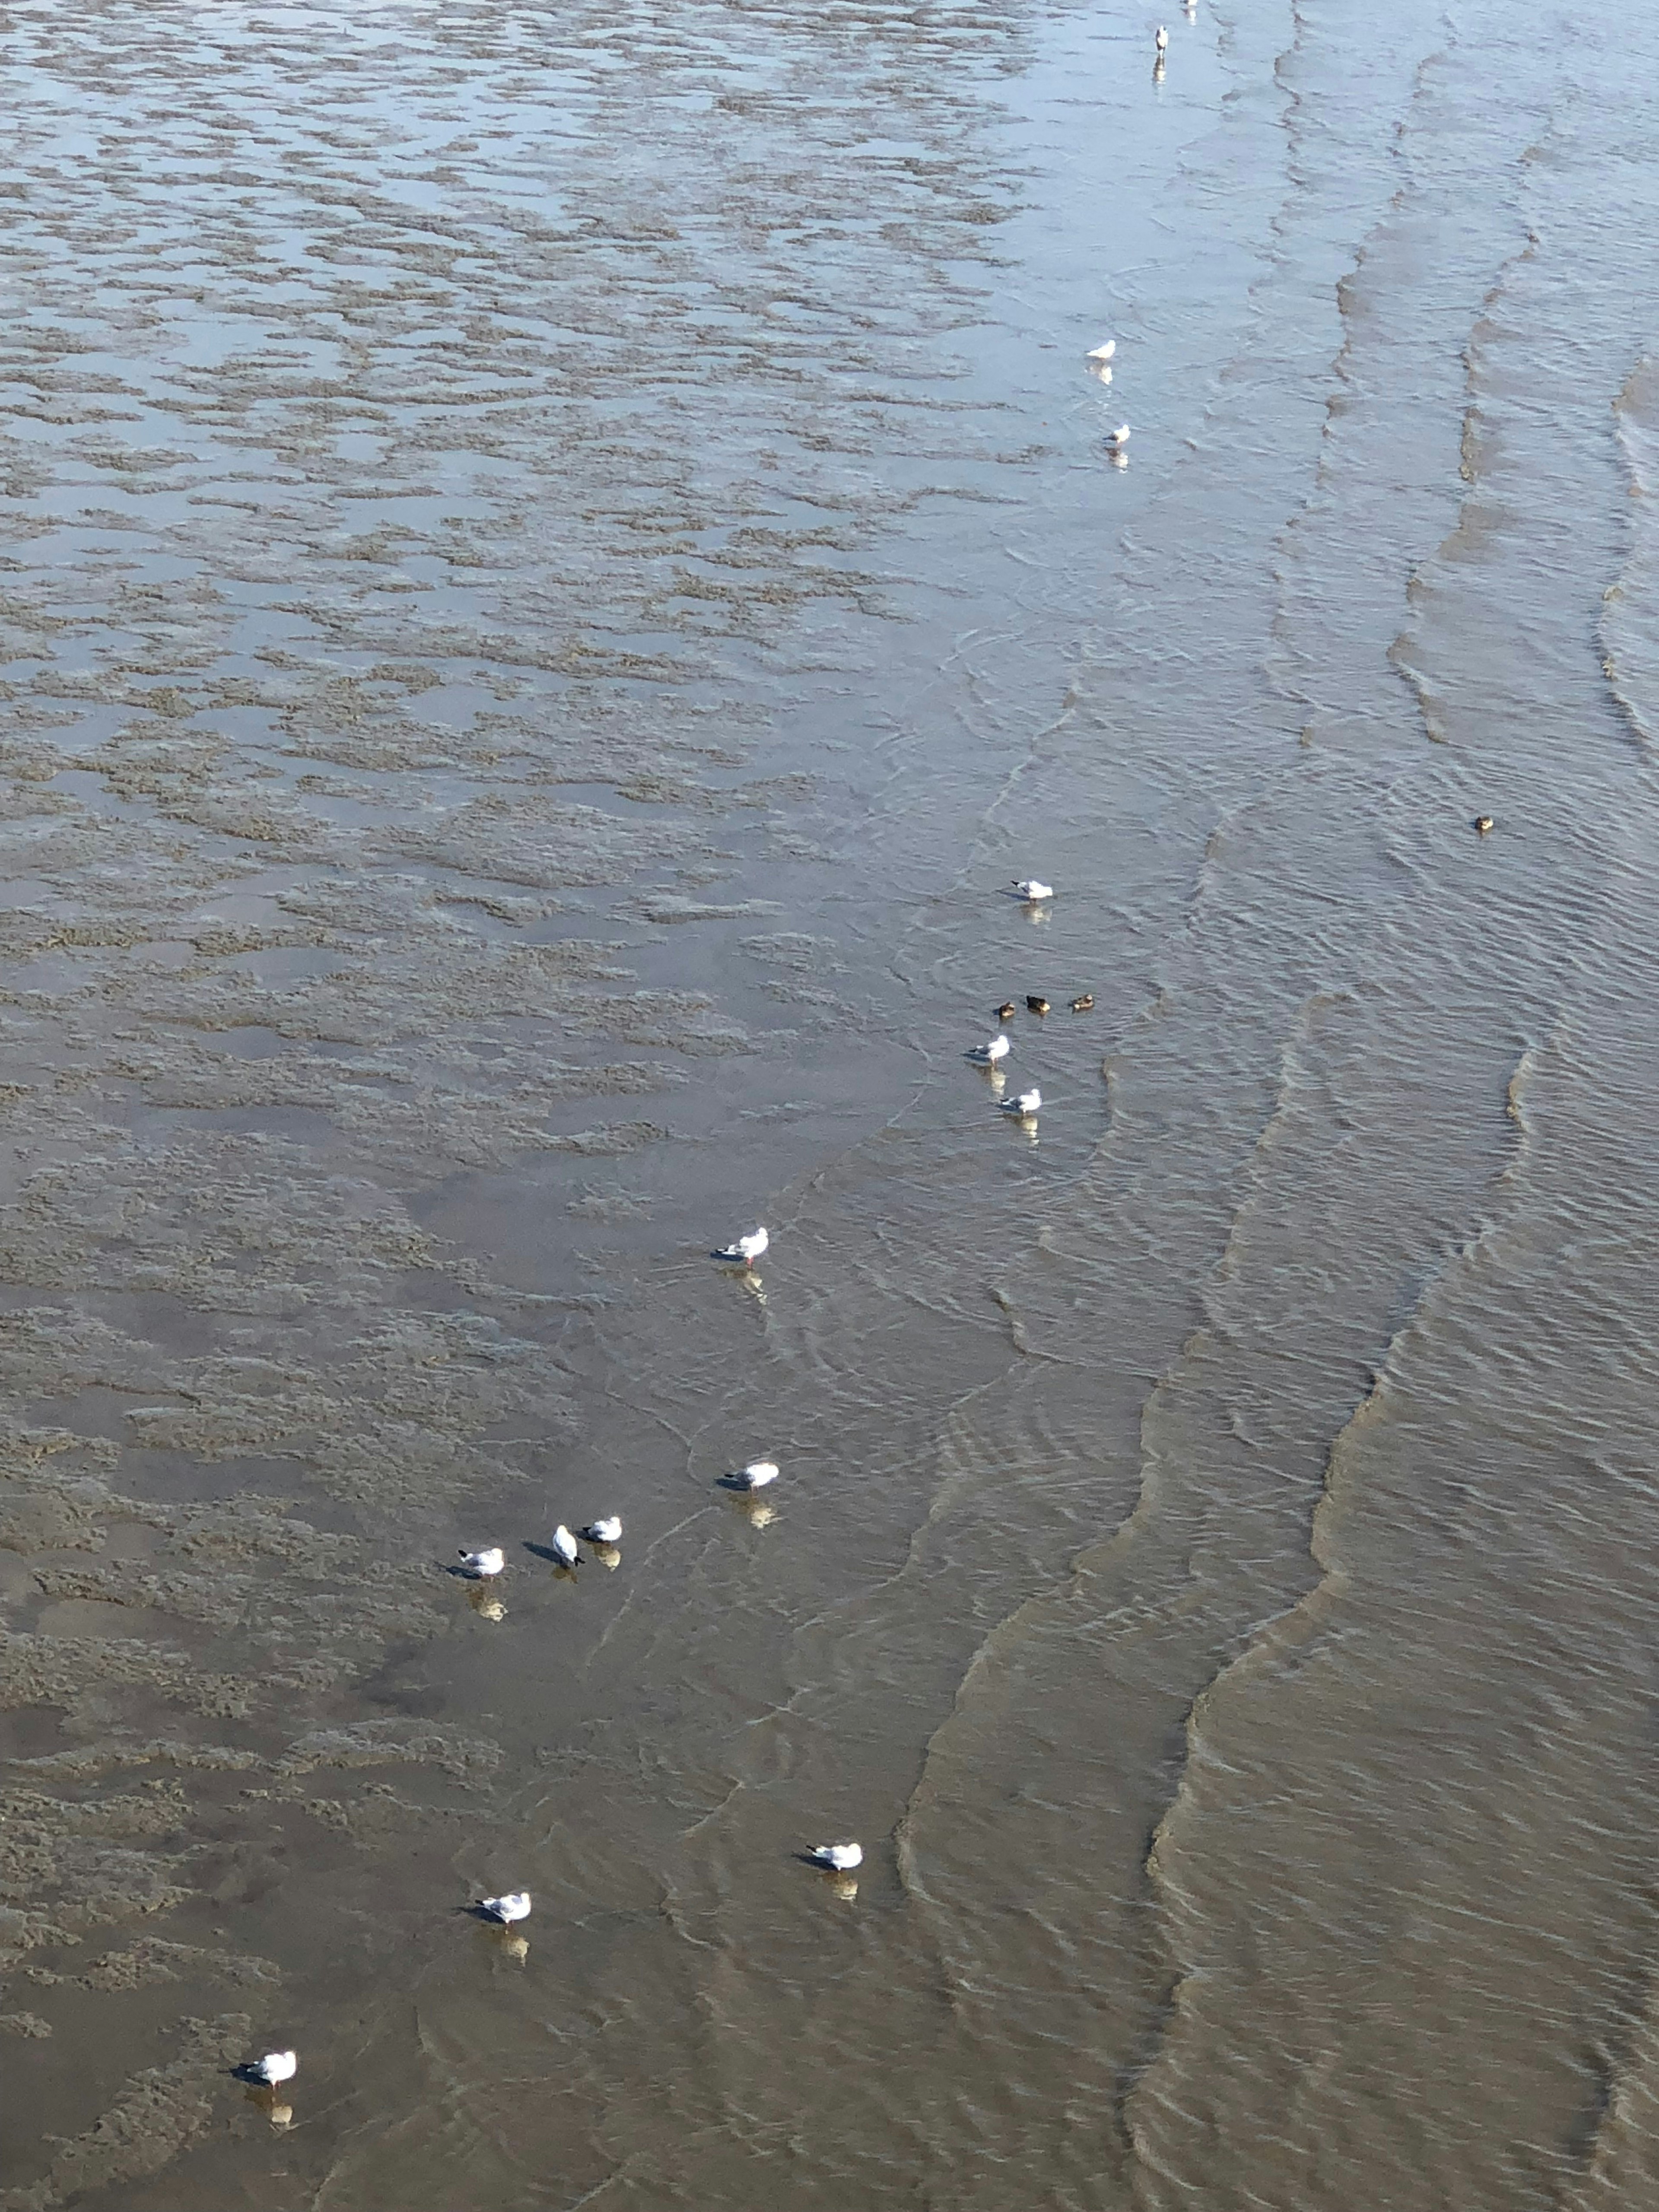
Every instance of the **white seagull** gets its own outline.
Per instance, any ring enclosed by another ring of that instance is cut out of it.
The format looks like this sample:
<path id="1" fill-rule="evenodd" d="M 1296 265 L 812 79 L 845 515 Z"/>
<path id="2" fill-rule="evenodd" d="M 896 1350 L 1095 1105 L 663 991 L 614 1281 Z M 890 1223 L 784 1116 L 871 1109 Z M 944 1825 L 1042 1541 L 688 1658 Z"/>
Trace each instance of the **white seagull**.
<path id="1" fill-rule="evenodd" d="M 807 1855 L 815 1864 L 842 1873 L 857 1868 L 862 1863 L 863 1853 L 861 1845 L 856 1842 L 843 1842 L 811 1846 Z"/>
<path id="2" fill-rule="evenodd" d="M 477 1908 L 479 1912 L 501 1924 L 507 1925 L 526 1918 L 532 1911 L 531 1895 L 526 1892 L 516 1892 L 480 1900 Z"/>
<path id="3" fill-rule="evenodd" d="M 768 1250 L 769 1243 L 768 1232 L 763 1225 L 741 1236 L 732 1244 L 716 1250 L 712 1255 L 718 1260 L 749 1267 Z"/>
<path id="4" fill-rule="evenodd" d="M 1000 1032 L 982 1044 L 970 1048 L 965 1057 L 976 1065 L 991 1066 L 1006 1057 L 1011 1048 L 1009 1038 Z"/>
<path id="5" fill-rule="evenodd" d="M 728 1487 L 744 1492 L 752 1492 L 768 1486 L 778 1478 L 780 1470 L 776 1463 L 762 1461 L 750 1463 L 741 1469 L 732 1472 L 720 1479 Z"/>
<path id="6" fill-rule="evenodd" d="M 1124 423 L 1107 434 L 1104 441 L 1107 449 L 1113 453 L 1120 453 L 1126 447 L 1131 435 L 1130 425 Z"/>
<path id="7" fill-rule="evenodd" d="M 1042 1096 L 1039 1089 L 1035 1086 L 1018 1095 L 1013 1100 L 999 1101 L 999 1111 L 1024 1118 L 1035 1118 L 1040 1111 L 1042 1104 Z"/>
<path id="8" fill-rule="evenodd" d="M 486 1578 L 500 1575 L 504 1571 L 505 1553 L 501 1547 L 494 1547 L 470 1552 L 462 1547 L 459 1553 L 462 1573 L 476 1578 Z"/>
<path id="9" fill-rule="evenodd" d="M 1161 25 L 1156 29 L 1155 44 L 1157 53 L 1161 57 L 1166 52 L 1169 44 L 1169 34 L 1166 27 Z"/>
<path id="10" fill-rule="evenodd" d="M 1090 361 L 1101 363 L 1109 362 L 1114 357 L 1116 350 L 1116 340 L 1108 339 L 1089 351 L 1085 357 Z"/>
<path id="11" fill-rule="evenodd" d="M 574 1568 L 579 1563 L 580 1556 L 576 1540 L 567 1526 L 562 1523 L 556 1528 L 550 1540 L 550 1548 L 559 1564 L 567 1568 Z"/>
<path id="12" fill-rule="evenodd" d="M 1054 895 L 1053 886 L 1037 878 L 1016 879 L 1013 888 L 1018 896 L 1028 903 L 1035 904 L 1051 899 Z"/>
<path id="13" fill-rule="evenodd" d="M 293 2050 L 268 2053 L 239 2069 L 245 2078 L 271 2086 L 293 2079 L 297 2070 L 297 2057 Z"/>
<path id="14" fill-rule="evenodd" d="M 581 1540 L 592 1544 L 616 1545 L 621 1538 L 623 1525 L 620 1516 L 613 1515 L 597 1519 L 583 1527 L 577 1532 Z"/>

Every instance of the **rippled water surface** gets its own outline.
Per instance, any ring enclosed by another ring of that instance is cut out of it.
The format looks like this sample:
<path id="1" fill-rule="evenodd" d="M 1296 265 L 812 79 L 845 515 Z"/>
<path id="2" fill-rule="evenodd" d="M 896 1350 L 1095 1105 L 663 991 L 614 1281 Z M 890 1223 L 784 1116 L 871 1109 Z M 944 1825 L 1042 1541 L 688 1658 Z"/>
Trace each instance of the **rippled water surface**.
<path id="1" fill-rule="evenodd" d="M 1659 2191 L 1656 1025 L 1659 698 L 1659 22 L 1477 1 L 1200 0 L 1153 71 L 1155 14 L 1112 0 L 275 6 L 65 0 L 3 9 L 1 793 L 0 1589 L 0 2212 L 896 2211 L 1637 2211 Z M 1013 995 L 1012 1076 L 1046 1101 L 1028 1127 L 962 1057 Z M 562 1575 L 544 1554 L 554 1525 L 617 1511 L 620 1552 Z M 466 1917 L 469 1899 L 523 1884 L 536 1910 L 514 1939 Z M 291 2042 L 296 2081 L 262 2099 L 228 2069 Z M 706 1254 L 757 1218 L 775 1243 L 748 1279 Z M 865 1843 L 855 1884 L 799 1862 L 835 1835 Z M 457 1547 L 505 1546 L 498 1584 L 455 1579 Z M 760 1500 L 715 1480 L 760 1455 L 784 1471 Z M 1006 886 L 1035 871 L 1060 895 L 1030 914 Z M 1082 359 L 1116 333 L 1109 387 Z"/>

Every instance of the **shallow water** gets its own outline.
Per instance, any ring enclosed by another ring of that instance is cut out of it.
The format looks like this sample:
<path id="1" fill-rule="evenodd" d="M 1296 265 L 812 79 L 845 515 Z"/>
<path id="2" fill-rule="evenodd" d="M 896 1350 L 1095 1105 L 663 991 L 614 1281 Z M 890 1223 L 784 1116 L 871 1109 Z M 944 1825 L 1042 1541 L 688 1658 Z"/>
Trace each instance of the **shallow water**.
<path id="1" fill-rule="evenodd" d="M 1649 1061 L 1659 665 L 1659 343 L 1646 271 L 1659 221 L 1659 30 L 1638 15 L 1575 28 L 1489 1 L 1198 8 L 1154 77 L 1149 15 L 1070 4 L 265 8 L 68 4 L 5 9 L 13 123 L 4 196 L 4 1212 L 0 1217 L 0 1723 L 3 2212 L 621 2207 L 1552 2208 L 1645 2204 L 1659 2175 L 1650 1255 L 1659 1237 Z M 963 1054 L 1006 995 L 1055 1006 L 1015 1020 L 1012 1079 L 1042 1085 L 1040 1127 L 1004 1121 Z M 532 1546 L 605 1510 L 625 1518 L 619 1561 L 560 1577 Z M 228 2069 L 291 2041 L 301 2073 L 273 2111 Z M 775 1240 L 755 1280 L 712 1267 L 708 1247 L 761 1217 Z M 526 1948 L 465 1917 L 469 1898 L 526 1885 Z M 855 1889 L 794 1856 L 832 1834 L 864 1839 Z M 760 1502 L 714 1480 L 762 1452 L 785 1471 Z M 495 1590 L 444 1571 L 482 1542 L 509 1550 Z M 1033 916 L 1005 888 L 1031 870 L 1061 889 Z M 1109 389 L 1080 359 L 1106 330 L 1121 338 Z"/>

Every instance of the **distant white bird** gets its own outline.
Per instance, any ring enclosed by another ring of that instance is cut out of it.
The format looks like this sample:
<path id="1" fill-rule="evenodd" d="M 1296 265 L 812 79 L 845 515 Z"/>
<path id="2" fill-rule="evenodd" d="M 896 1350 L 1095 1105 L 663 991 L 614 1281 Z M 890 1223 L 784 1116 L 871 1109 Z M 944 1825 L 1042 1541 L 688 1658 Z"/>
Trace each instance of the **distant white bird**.
<path id="1" fill-rule="evenodd" d="M 757 1491 L 772 1484 L 778 1477 L 780 1470 L 776 1463 L 763 1461 L 751 1463 L 723 1477 L 722 1480 L 730 1487 L 744 1492 Z"/>
<path id="2" fill-rule="evenodd" d="M 517 1892 L 480 1900 L 477 1909 L 489 1917 L 503 1925 L 513 1923 L 528 1917 L 532 1910 L 531 1895 L 526 1892 Z"/>
<path id="3" fill-rule="evenodd" d="M 1085 356 L 1089 361 L 1103 363 L 1110 362 L 1115 356 L 1116 349 L 1116 340 L 1108 339 L 1089 351 Z"/>
<path id="4" fill-rule="evenodd" d="M 559 1564 L 567 1568 L 574 1568 L 578 1565 L 580 1557 L 576 1540 L 568 1527 L 562 1523 L 556 1528 L 550 1540 L 550 1548 Z"/>
<path id="5" fill-rule="evenodd" d="M 1104 442 L 1109 451 L 1115 453 L 1121 452 L 1128 443 L 1131 434 L 1130 426 L 1124 422 L 1106 434 Z"/>
<path id="6" fill-rule="evenodd" d="M 1041 1111 L 1042 1096 L 1039 1088 L 1033 1087 L 1016 1096 L 1015 1099 L 999 1102 L 999 1111 L 1025 1118 L 1033 1118 Z"/>
<path id="7" fill-rule="evenodd" d="M 1161 25 L 1157 29 L 1155 39 L 1156 51 L 1160 57 L 1166 53 L 1169 44 L 1169 34 L 1166 27 Z"/>
<path id="8" fill-rule="evenodd" d="M 598 1519 L 583 1527 L 577 1532 L 581 1540 L 592 1544 L 616 1545 L 622 1536 L 623 1524 L 620 1516 L 612 1515 Z"/>
<path id="9" fill-rule="evenodd" d="M 245 2078 L 267 2085 L 274 2085 L 293 2079 L 297 2070 L 297 2057 L 293 2050 L 266 2054 L 240 2069 Z"/>
<path id="10" fill-rule="evenodd" d="M 1052 898 L 1054 895 L 1053 886 L 1037 878 L 1016 879 L 1013 888 L 1018 896 L 1029 903 L 1037 903 Z"/>
<path id="11" fill-rule="evenodd" d="M 498 1576 L 504 1571 L 505 1557 L 503 1549 L 498 1546 L 471 1552 L 462 1549 L 459 1553 L 462 1573 L 481 1578 Z"/>
<path id="12" fill-rule="evenodd" d="M 983 1044 L 970 1048 L 965 1056 L 976 1065 L 993 1066 L 1007 1056 L 1011 1048 L 1009 1038 L 1000 1032 Z"/>
<path id="13" fill-rule="evenodd" d="M 811 1846 L 807 1855 L 817 1865 L 838 1871 L 849 1871 L 861 1865 L 863 1856 L 862 1846 L 855 1841 Z"/>
<path id="14" fill-rule="evenodd" d="M 768 1232 L 763 1225 L 741 1236 L 733 1243 L 716 1250 L 712 1255 L 720 1261 L 750 1267 L 768 1250 L 769 1243 Z"/>

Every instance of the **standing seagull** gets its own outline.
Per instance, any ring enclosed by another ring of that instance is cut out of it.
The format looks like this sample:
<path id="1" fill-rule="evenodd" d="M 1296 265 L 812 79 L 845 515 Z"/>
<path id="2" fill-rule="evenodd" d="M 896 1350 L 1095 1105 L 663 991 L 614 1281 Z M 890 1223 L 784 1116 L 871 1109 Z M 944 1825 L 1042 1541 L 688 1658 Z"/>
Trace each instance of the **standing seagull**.
<path id="1" fill-rule="evenodd" d="M 719 1479 L 725 1486 L 740 1492 L 752 1492 L 768 1486 L 777 1480 L 780 1471 L 777 1463 L 763 1461 L 750 1463 L 741 1469 L 732 1472 Z"/>
<path id="2" fill-rule="evenodd" d="M 1039 1089 L 1035 1086 L 1018 1095 L 1016 1099 L 999 1102 L 999 1110 L 1024 1119 L 1035 1119 L 1040 1111 L 1042 1104 L 1042 1096 Z"/>
<path id="3" fill-rule="evenodd" d="M 748 1268 L 768 1250 L 769 1243 L 769 1233 L 763 1225 L 741 1236 L 727 1247 L 717 1249 L 711 1255 L 719 1261 Z"/>
<path id="4" fill-rule="evenodd" d="M 568 1569 L 574 1569 L 579 1565 L 580 1556 L 575 1539 L 567 1526 L 562 1523 L 556 1527 L 550 1540 L 550 1548 L 558 1564 Z"/>
<path id="5" fill-rule="evenodd" d="M 1085 357 L 1089 361 L 1103 364 L 1109 362 L 1114 358 L 1116 349 L 1116 340 L 1109 338 L 1088 352 Z"/>
<path id="6" fill-rule="evenodd" d="M 1010 1042 L 1006 1036 L 1000 1032 L 986 1042 L 970 1048 L 966 1055 L 969 1061 L 981 1066 L 992 1066 L 1007 1056 L 1011 1049 Z"/>
<path id="7" fill-rule="evenodd" d="M 501 1924 L 507 1925 L 528 1917 L 532 1910 L 532 1902 L 529 1892 L 519 1892 L 480 1900 L 475 1909 L 479 1914 Z"/>
<path id="8" fill-rule="evenodd" d="M 1013 885 L 1014 892 L 1028 904 L 1036 904 L 1052 899 L 1054 894 L 1053 886 L 1037 878 L 1016 879 Z"/>
<path id="9" fill-rule="evenodd" d="M 1104 441 L 1108 450 L 1115 453 L 1120 453 L 1127 447 L 1131 436 L 1130 426 L 1125 422 L 1106 434 Z"/>
<path id="10" fill-rule="evenodd" d="M 613 1515 L 597 1519 L 577 1531 L 580 1537 L 589 1544 L 614 1546 L 619 1541 L 623 1528 L 621 1516 Z"/>
<path id="11" fill-rule="evenodd" d="M 842 1842 L 810 1847 L 807 1856 L 815 1864 L 839 1872 L 849 1871 L 861 1865 L 863 1856 L 861 1845 L 856 1842 Z"/>
<path id="12" fill-rule="evenodd" d="M 1155 37 L 1155 46 L 1158 57 L 1161 59 L 1165 56 L 1169 44 L 1169 34 L 1166 27 L 1161 24 L 1157 30 Z"/>
<path id="13" fill-rule="evenodd" d="M 504 1571 L 505 1555 L 502 1547 L 495 1547 L 471 1552 L 460 1549 L 461 1573 L 473 1578 L 486 1578 L 500 1575 Z"/>
<path id="14" fill-rule="evenodd" d="M 292 2049 L 285 2051 L 267 2053 L 259 2058 L 239 2067 L 236 2070 L 241 2079 L 264 2086 L 273 2086 L 292 2079 L 297 2071 L 297 2056 Z"/>

